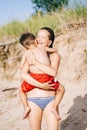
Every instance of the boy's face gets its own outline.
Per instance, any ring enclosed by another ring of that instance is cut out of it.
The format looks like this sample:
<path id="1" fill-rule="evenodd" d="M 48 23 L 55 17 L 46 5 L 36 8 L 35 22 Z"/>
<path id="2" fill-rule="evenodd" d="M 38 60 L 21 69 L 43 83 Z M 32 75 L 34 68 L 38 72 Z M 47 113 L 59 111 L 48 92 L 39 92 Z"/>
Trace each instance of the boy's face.
<path id="1" fill-rule="evenodd" d="M 49 41 L 49 32 L 46 30 L 40 30 L 38 33 L 37 38 L 36 38 L 38 42 L 38 46 L 42 46 L 47 47 L 50 45 L 51 41 L 50 39 Z"/>

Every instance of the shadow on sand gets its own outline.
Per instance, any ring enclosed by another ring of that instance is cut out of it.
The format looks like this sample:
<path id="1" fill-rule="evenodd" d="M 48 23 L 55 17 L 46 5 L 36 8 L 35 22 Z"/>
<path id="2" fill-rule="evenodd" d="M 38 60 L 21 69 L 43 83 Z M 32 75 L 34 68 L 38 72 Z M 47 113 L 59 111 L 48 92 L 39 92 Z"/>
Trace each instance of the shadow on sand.
<path id="1" fill-rule="evenodd" d="M 66 119 L 62 121 L 60 126 L 60 130 L 87 130 L 87 95 L 83 96 L 85 97 L 77 96 L 79 97 L 75 98 L 73 106 L 69 109 L 68 113 L 69 115 Z"/>

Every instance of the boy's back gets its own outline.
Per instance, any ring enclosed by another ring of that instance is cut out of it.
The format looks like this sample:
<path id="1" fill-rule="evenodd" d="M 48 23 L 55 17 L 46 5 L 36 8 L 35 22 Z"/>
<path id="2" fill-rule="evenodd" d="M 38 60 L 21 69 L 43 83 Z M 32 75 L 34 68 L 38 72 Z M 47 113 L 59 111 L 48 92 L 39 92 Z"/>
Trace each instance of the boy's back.
<path id="1" fill-rule="evenodd" d="M 28 61 L 29 67 L 30 72 L 35 73 L 44 73 L 36 67 L 34 63 L 33 65 L 29 62 L 32 61 L 32 57 L 33 57 L 39 62 L 45 65 L 50 66 L 50 61 L 45 48 L 44 47 L 40 48 L 42 47 L 38 48 L 40 47 L 35 47 L 35 48 L 31 50 L 27 50 L 26 54 L 25 52 L 27 63 Z"/>

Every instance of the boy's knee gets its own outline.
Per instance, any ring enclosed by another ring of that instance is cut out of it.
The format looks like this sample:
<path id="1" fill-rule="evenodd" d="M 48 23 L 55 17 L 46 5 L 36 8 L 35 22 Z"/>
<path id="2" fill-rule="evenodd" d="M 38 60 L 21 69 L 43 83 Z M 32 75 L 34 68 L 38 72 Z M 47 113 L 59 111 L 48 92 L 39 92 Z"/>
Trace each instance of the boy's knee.
<path id="1" fill-rule="evenodd" d="M 59 89 L 64 93 L 65 93 L 65 89 L 63 85 L 60 84 Z"/>

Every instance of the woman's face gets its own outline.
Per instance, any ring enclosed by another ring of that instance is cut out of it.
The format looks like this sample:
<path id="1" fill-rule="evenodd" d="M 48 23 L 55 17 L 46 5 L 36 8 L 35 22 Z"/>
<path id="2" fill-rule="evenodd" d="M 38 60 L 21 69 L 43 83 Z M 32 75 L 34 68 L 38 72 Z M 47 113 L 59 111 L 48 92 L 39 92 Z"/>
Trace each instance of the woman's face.
<path id="1" fill-rule="evenodd" d="M 37 35 L 37 38 L 36 38 L 38 42 L 38 46 L 42 46 L 47 47 L 51 44 L 51 40 L 49 40 L 49 35 L 50 35 L 48 31 L 43 29 L 39 31 Z"/>

